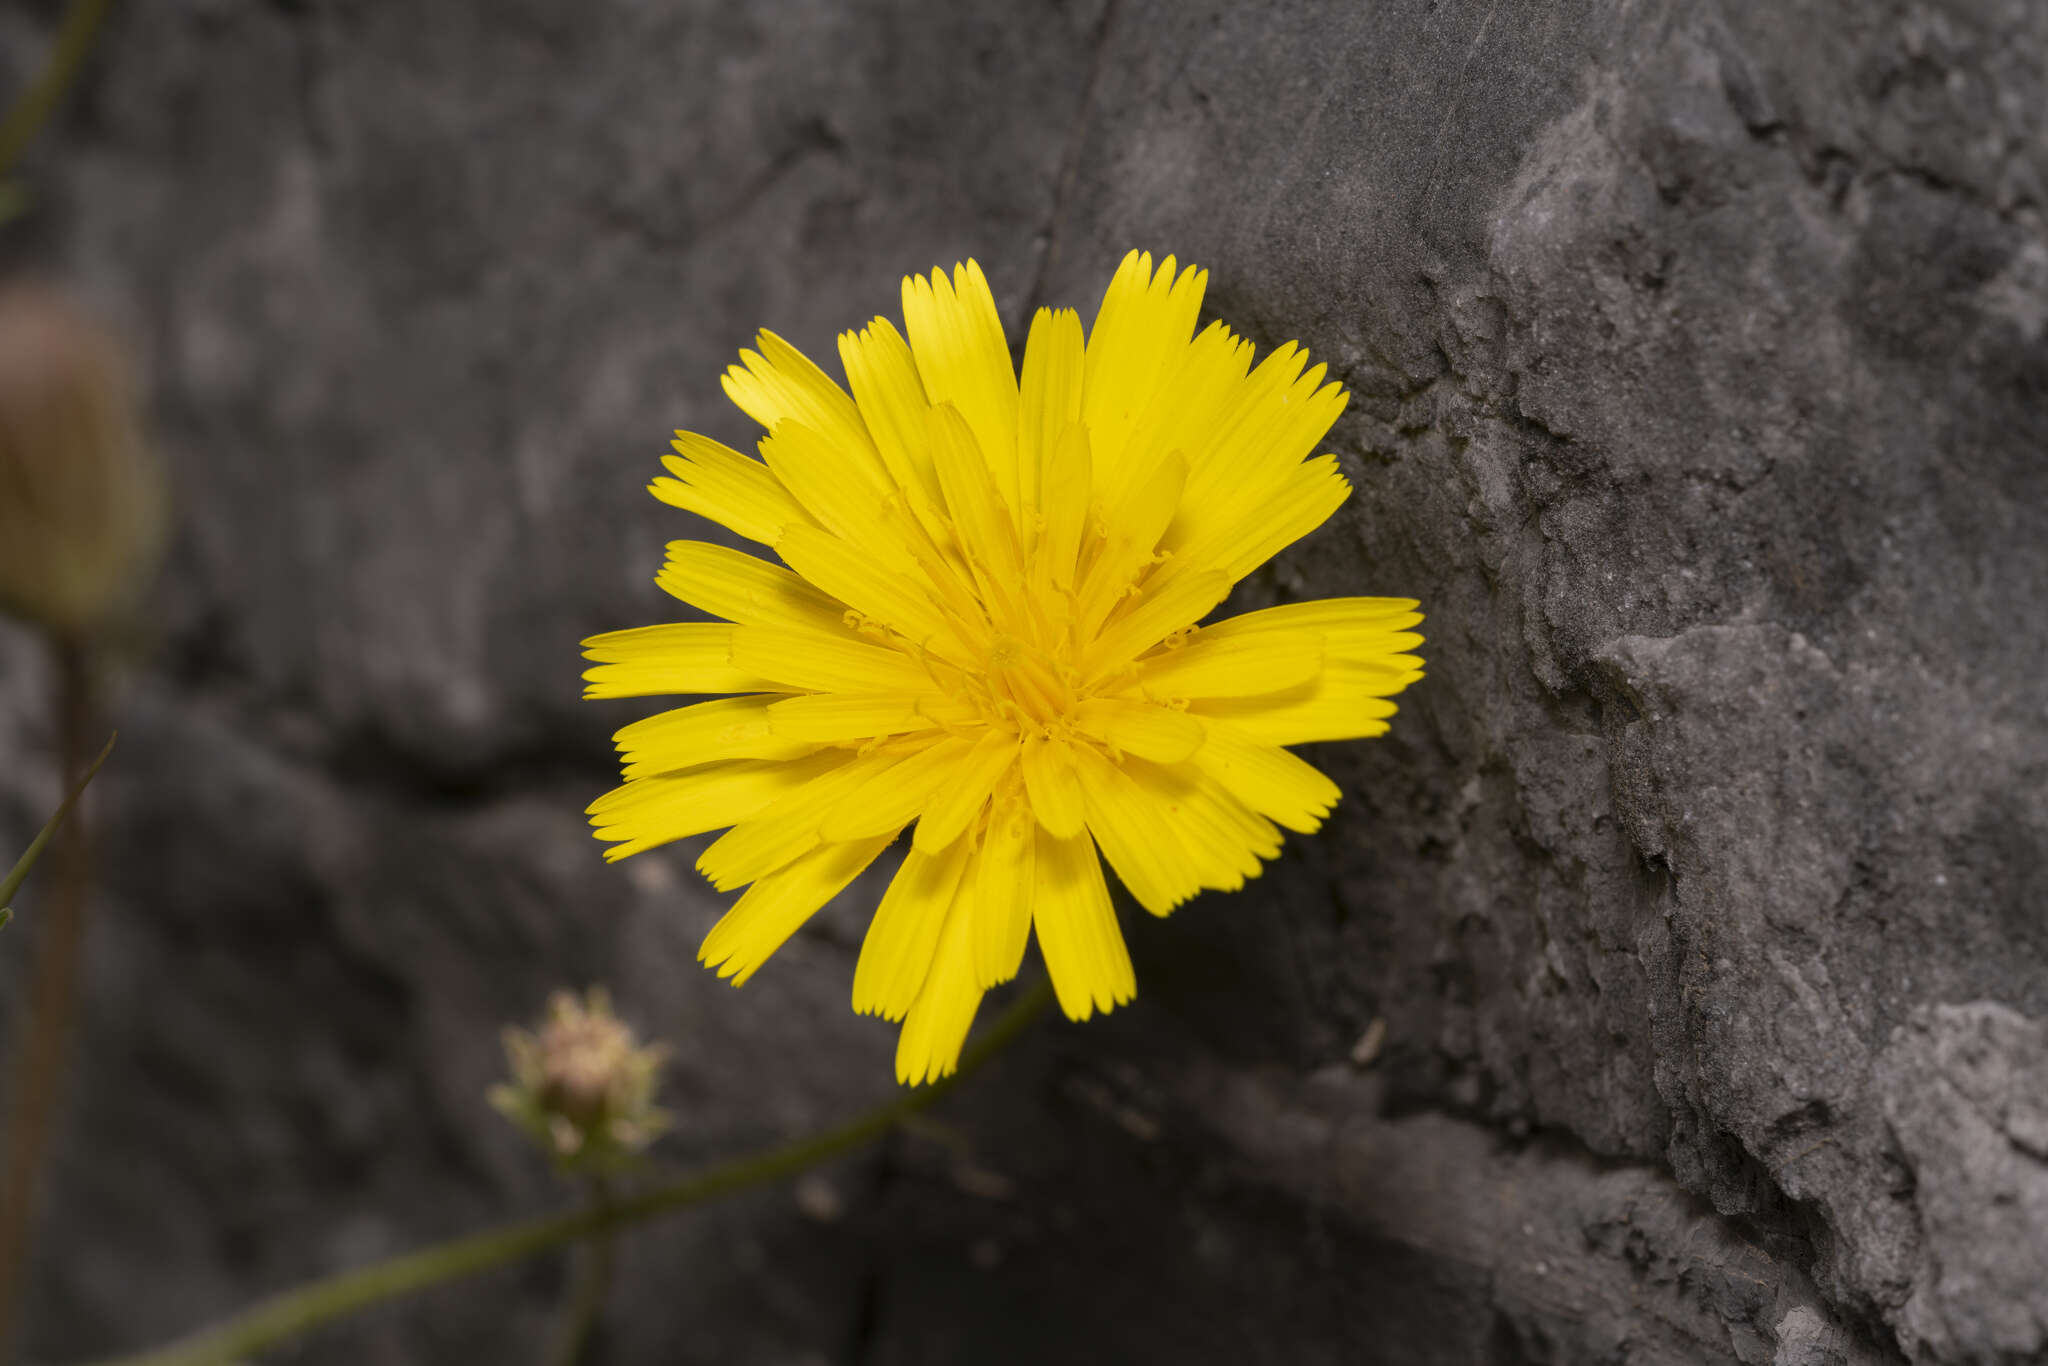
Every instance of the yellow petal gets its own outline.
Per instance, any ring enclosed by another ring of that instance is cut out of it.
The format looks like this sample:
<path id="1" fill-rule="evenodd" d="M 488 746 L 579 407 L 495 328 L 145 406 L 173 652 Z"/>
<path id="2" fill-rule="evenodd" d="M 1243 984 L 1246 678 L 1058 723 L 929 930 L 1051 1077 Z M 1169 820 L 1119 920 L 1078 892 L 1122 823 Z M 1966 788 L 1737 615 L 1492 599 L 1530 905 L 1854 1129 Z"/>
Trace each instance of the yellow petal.
<path id="1" fill-rule="evenodd" d="M 971 928 L 974 913 L 969 896 L 958 895 L 950 909 L 928 975 L 918 996 L 905 1018 L 896 1055 L 897 1081 L 908 1086 L 936 1080 L 953 1073 L 984 992 L 976 980 Z"/>
<path id="2" fill-rule="evenodd" d="M 1389 729 L 1385 718 L 1395 714 L 1395 704 L 1346 686 L 1343 676 L 1334 668 L 1326 668 L 1319 677 L 1292 689 L 1251 697 L 1223 697 L 1195 700 L 1190 709 L 1203 716 L 1230 722 L 1255 737 L 1277 746 L 1382 735 Z"/>
<path id="3" fill-rule="evenodd" d="M 898 650 L 816 632 L 764 626 L 732 626 L 732 658 L 735 666 L 789 688 L 821 691 L 930 693 L 937 690 L 930 676 L 914 659 Z"/>
<path id="4" fill-rule="evenodd" d="M 1264 632 L 1307 632 L 1322 636 L 1327 656 L 1364 661 L 1416 649 L 1424 639 L 1409 629 L 1423 620 L 1413 599 L 1352 597 L 1299 602 L 1242 614 L 1203 627 L 1203 639 L 1236 638 Z"/>
<path id="5" fill-rule="evenodd" d="M 899 692 L 879 693 L 826 693 L 784 698 L 771 704 L 766 720 L 774 735 L 791 742 L 840 743 L 921 731 L 949 724 L 961 724 L 973 720 L 978 713 L 969 705 L 944 696 L 931 695 L 916 697 Z"/>
<path id="6" fill-rule="evenodd" d="M 772 545 L 786 524 L 811 520 L 800 504 L 764 464 L 707 438 L 679 431 L 673 443 L 676 455 L 662 458 L 673 478 L 657 478 L 648 488 L 658 499 L 723 524 L 745 538 Z"/>
<path id="7" fill-rule="evenodd" d="M 884 514 L 892 486 L 870 476 L 822 434 L 797 422 L 787 421 L 760 443 L 767 466 L 798 500 L 816 523 L 839 537 L 860 546 L 895 569 L 910 572 L 915 565 L 892 520 Z"/>
<path id="8" fill-rule="evenodd" d="M 679 839 L 727 826 L 749 818 L 780 797 L 799 788 L 847 761 L 848 755 L 832 752 L 787 762 L 741 761 L 707 766 L 677 774 L 636 779 L 599 797 L 587 808 L 598 838 L 615 843 L 604 855 L 612 861 Z"/>
<path id="9" fill-rule="evenodd" d="M 1284 548 L 1321 526 L 1349 495 L 1350 487 L 1339 471 L 1334 455 L 1323 455 L 1293 468 L 1273 495 L 1198 539 L 1191 539 L 1181 551 L 1191 562 L 1220 567 L 1235 581 L 1244 577 Z"/>
<path id="10" fill-rule="evenodd" d="M 1044 522 L 1034 560 L 1034 585 L 1041 593 L 1062 591 L 1071 588 L 1075 581 L 1079 549 L 1090 519 L 1092 507 L 1092 455 L 1088 429 L 1080 423 L 1072 423 L 1057 437 L 1041 491 Z"/>
<path id="11" fill-rule="evenodd" d="M 1126 758 L 1117 770 L 1125 781 L 1113 819 L 1123 824 L 1122 838 L 1141 845 L 1141 855 L 1170 863 L 1183 889 L 1206 887 L 1234 892 L 1259 873 L 1263 860 L 1280 853 L 1280 831 L 1191 764 L 1152 764 L 1140 758 Z M 1105 843 L 1090 804 L 1090 827 L 1119 875 L 1125 867 Z"/>
<path id="12" fill-rule="evenodd" d="M 813 527 L 791 526 L 777 543 L 776 550 L 799 574 L 849 606 L 925 648 L 934 649 L 961 663 L 969 656 L 945 616 L 924 589 L 925 579 L 878 563 L 873 556 L 848 542 Z"/>
<path id="13" fill-rule="evenodd" d="M 867 328 L 839 336 L 839 350 L 856 403 L 883 460 L 897 484 L 934 502 L 939 498 L 936 477 L 931 465 L 925 428 L 929 399 L 909 346 L 887 318 L 877 317 Z"/>
<path id="14" fill-rule="evenodd" d="M 1156 540 L 1172 518 L 1179 501 L 1187 466 L 1178 455 L 1169 454 L 1144 476 L 1131 482 L 1106 517 L 1109 533 L 1077 592 L 1077 619 L 1083 636 L 1094 634 L 1124 596 L 1124 591 L 1152 562 Z"/>
<path id="15" fill-rule="evenodd" d="M 1370 658 L 1338 658 L 1326 660 L 1325 670 L 1333 688 L 1363 697 L 1383 698 L 1395 695 L 1424 676 L 1423 661 L 1418 655 L 1396 654 Z"/>
<path id="16" fill-rule="evenodd" d="M 1166 452 L 1146 467 L 1142 474 L 1134 474 L 1121 493 L 1108 507 L 1107 517 L 1113 529 L 1112 536 L 1123 538 L 1128 554 L 1149 559 L 1162 534 L 1174 518 L 1183 494 L 1187 473 L 1186 461 L 1176 452 Z"/>
<path id="17" fill-rule="evenodd" d="M 1182 571 L 1176 563 L 1149 581 L 1133 606 L 1121 616 L 1113 616 L 1097 636 L 1084 657 L 1083 673 L 1091 682 L 1108 675 L 1175 632 L 1193 625 L 1228 596 L 1233 581 L 1221 570 Z"/>
<path id="18" fill-rule="evenodd" d="M 1086 746 L 1074 748 L 1077 775 L 1083 795 L 1088 826 L 1104 855 L 1135 899 L 1154 915 L 1164 916 L 1202 888 L 1179 832 L 1154 800 L 1121 769 Z"/>
<path id="19" fill-rule="evenodd" d="M 822 829 L 829 839 L 857 838 L 886 831 L 894 834 L 924 810 L 944 785 L 955 777 L 960 765 L 973 750 L 974 741 L 963 737 L 946 737 L 916 753 L 905 762 L 861 788 L 842 796 L 826 814 Z"/>
<path id="20" fill-rule="evenodd" d="M 1124 767 L 1161 828 L 1170 828 L 1179 836 L 1193 876 L 1205 888 L 1234 891 L 1261 872 L 1264 860 L 1277 857 L 1283 843 L 1277 826 L 1247 807 L 1239 797 L 1213 780 L 1192 763 L 1159 766 L 1134 757 L 1125 759 Z"/>
<path id="21" fill-rule="evenodd" d="M 1155 276 L 1149 254 L 1128 255 L 1108 288 L 1088 340 L 1085 362 L 1083 416 L 1090 430 L 1104 502 L 1112 501 L 1130 472 L 1123 460 L 1133 432 L 1165 374 L 1169 374 L 1190 343 L 1208 275 L 1192 266 L 1176 277 L 1174 257 L 1166 257 Z"/>
<path id="22" fill-rule="evenodd" d="M 1186 712 L 1131 699 L 1111 697 L 1093 697 L 1080 702 L 1071 715 L 1073 723 L 1080 730 L 1120 750 L 1162 763 L 1177 763 L 1190 757 L 1204 744 L 1205 723 Z"/>
<path id="23" fill-rule="evenodd" d="M 703 541 L 678 541 L 669 543 L 667 560 L 656 581 L 663 590 L 687 603 L 737 623 L 803 627 L 835 633 L 843 631 L 846 606 L 788 570 L 745 552 Z M 824 538 L 826 533 L 800 525 L 786 529 Z"/>
<path id="24" fill-rule="evenodd" d="M 928 974 L 941 931 L 960 883 L 968 851 L 967 842 L 959 841 L 935 856 L 911 849 L 880 904 L 866 936 L 856 968 L 852 1006 L 857 1012 L 900 1021 L 914 1004 Z"/>
<path id="25" fill-rule="evenodd" d="M 1037 835 L 1034 861 L 1033 925 L 1060 1005 L 1069 1019 L 1081 1020 L 1129 1001 L 1135 994 L 1135 977 L 1092 841 L 1084 834 L 1068 839 L 1057 838 L 1041 827 Z"/>
<path id="26" fill-rule="evenodd" d="M 790 422 L 808 428 L 841 453 L 841 460 L 871 482 L 880 483 L 886 473 L 857 406 L 847 394 L 802 353 L 774 333 L 764 330 L 756 337 L 760 352 L 741 351 L 742 365 L 728 368 L 722 383 L 729 398 L 771 433 Z"/>
<path id="27" fill-rule="evenodd" d="M 1327 367 L 1315 366 L 1302 374 L 1307 355 L 1292 341 L 1275 350 L 1237 389 L 1233 401 L 1182 449 L 1189 459 L 1191 470 L 1183 523 L 1167 544 L 1180 544 L 1212 521 L 1227 521 L 1272 496 L 1293 469 L 1308 457 L 1343 410 L 1349 398 L 1340 385 L 1322 383 Z"/>
<path id="28" fill-rule="evenodd" d="M 1181 452 L 1191 467 L 1214 446 L 1217 433 L 1239 403 L 1255 347 L 1214 321 L 1197 336 L 1161 379 L 1146 410 L 1135 426 L 1125 458 L 1139 469 L 1168 452 Z"/>
<path id="29" fill-rule="evenodd" d="M 594 636 L 583 642 L 585 655 L 599 666 L 584 672 L 586 698 L 612 698 L 651 695 L 775 691 L 779 685 L 731 663 L 735 626 L 719 623 L 676 623 L 635 628 Z"/>
<path id="30" fill-rule="evenodd" d="M 956 267 L 951 281 L 936 269 L 929 277 L 906 277 L 901 300 L 910 346 L 932 404 L 952 404 L 964 419 L 1007 510 L 1018 506 L 1016 440 L 1019 395 L 1003 325 L 981 267 L 971 260 Z"/>
<path id="31" fill-rule="evenodd" d="M 810 752 L 816 745 L 773 733 L 769 708 L 777 699 L 772 695 L 722 698 L 660 713 L 622 728 L 614 737 L 624 761 L 624 775 L 627 779 L 733 759 L 791 759 Z"/>
<path id="32" fill-rule="evenodd" d="M 905 763 L 905 751 L 886 750 L 857 754 L 804 785 L 787 792 L 745 820 L 739 821 L 703 852 L 695 866 L 719 891 L 729 891 L 772 872 L 824 843 L 843 842 L 823 831 L 824 819 L 847 793 L 858 789 Z M 860 831 L 860 839 L 895 833 L 899 826 Z"/>
<path id="33" fill-rule="evenodd" d="M 1305 833 L 1315 831 L 1341 796 L 1340 789 L 1321 772 L 1292 753 L 1228 721 L 1210 721 L 1207 740 L 1192 762 L 1253 810 L 1293 830 Z"/>
<path id="34" fill-rule="evenodd" d="M 740 986 L 816 912 L 853 881 L 890 842 L 886 837 L 860 842 L 832 845 L 816 850 L 755 883 L 710 931 L 699 951 L 699 960 Z"/>
<path id="35" fill-rule="evenodd" d="M 1278 692 L 1308 682 L 1324 665 L 1320 637 L 1307 634 L 1261 634 L 1213 641 L 1199 633 L 1191 644 L 1161 651 L 1140 662 L 1137 677 L 1142 687 L 1154 696 L 1169 698 L 1202 698 Z"/>
<path id="36" fill-rule="evenodd" d="M 946 785 L 939 789 L 920 817 L 913 839 L 916 848 L 932 854 L 958 840 L 1016 761 L 1019 743 L 1016 734 L 990 729 L 959 762 Z"/>
<path id="37" fill-rule="evenodd" d="M 1062 740 L 1033 736 L 1025 740 L 1020 753 L 1020 766 L 1031 806 L 1038 823 L 1056 838 L 1071 838 L 1082 833 L 1085 815 L 1079 784 L 1075 775 L 1072 747 Z"/>
<path id="38" fill-rule="evenodd" d="M 976 983 L 985 990 L 1017 975 L 1029 940 L 1035 882 L 1033 864 L 1036 825 L 1012 778 L 1008 791 L 998 793 L 985 837 L 968 875 L 974 877 L 974 952 Z"/>
<path id="39" fill-rule="evenodd" d="M 935 465 L 946 504 L 970 561 L 983 581 L 984 594 L 998 585 L 1015 585 L 1022 570 L 1014 520 L 1001 498 L 973 432 L 957 409 L 942 403 L 932 409 L 928 428 Z"/>
<path id="40" fill-rule="evenodd" d="M 1085 340 L 1078 313 L 1069 309 L 1040 309 L 1034 316 L 1027 339 L 1021 376 L 1017 456 L 1019 475 L 1019 527 L 1028 547 L 1032 540 L 1055 445 L 1061 434 L 1080 417 Z"/>

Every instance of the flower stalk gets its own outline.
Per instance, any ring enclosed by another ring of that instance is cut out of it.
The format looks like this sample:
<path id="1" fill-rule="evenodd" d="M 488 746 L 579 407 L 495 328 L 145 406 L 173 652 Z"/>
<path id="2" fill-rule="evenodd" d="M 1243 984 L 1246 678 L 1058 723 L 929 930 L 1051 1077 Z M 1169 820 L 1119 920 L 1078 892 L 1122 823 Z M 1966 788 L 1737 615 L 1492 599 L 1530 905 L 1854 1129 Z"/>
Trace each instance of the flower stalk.
<path id="1" fill-rule="evenodd" d="M 111 736 L 99 755 L 66 796 L 49 821 L 41 830 L 4 880 L 0 880 L 0 927 L 4 927 L 14 918 L 10 902 L 18 893 L 45 850 L 67 819 L 86 788 L 111 754 L 117 737 Z"/>
<path id="2" fill-rule="evenodd" d="M 1052 1000 L 1051 986 L 1042 982 L 1011 1005 L 965 1055 L 958 1071 L 922 1089 L 906 1091 L 839 1127 L 759 1153 L 738 1158 L 609 1204 L 598 1203 L 570 1213 L 515 1223 L 456 1239 L 288 1291 L 222 1323 L 163 1349 L 101 1362 L 97 1366 L 224 1366 L 362 1309 L 586 1239 L 607 1235 L 665 1214 L 791 1177 L 870 1143 L 929 1106 L 1021 1034 Z"/>
<path id="3" fill-rule="evenodd" d="M 0 176 L 10 169 L 74 81 L 111 6 L 111 0 L 74 0 L 67 12 L 44 69 L 0 121 Z"/>
<path id="4" fill-rule="evenodd" d="M 43 918 L 13 1078 L 12 1103 L 6 1125 L 5 1167 L 0 1172 L 0 1352 L 13 1340 L 44 1156 L 62 1096 L 75 1033 L 79 971 L 91 877 L 91 853 L 85 821 L 74 816 L 53 833 L 55 876 L 48 914 Z M 75 796 L 98 766 L 88 758 L 94 711 L 93 662 L 86 646 L 57 636 L 54 641 L 57 682 L 56 695 L 61 771 Z"/>
<path id="5" fill-rule="evenodd" d="M 600 1318 L 612 1285 L 615 1265 L 617 1231 L 609 1230 L 593 1236 L 584 1249 L 558 1344 L 551 1359 L 555 1366 L 580 1366 Z M 608 1181 L 602 1175 L 590 1178 L 590 1205 L 595 1210 L 602 1211 L 611 1207 L 612 1199 Z"/>

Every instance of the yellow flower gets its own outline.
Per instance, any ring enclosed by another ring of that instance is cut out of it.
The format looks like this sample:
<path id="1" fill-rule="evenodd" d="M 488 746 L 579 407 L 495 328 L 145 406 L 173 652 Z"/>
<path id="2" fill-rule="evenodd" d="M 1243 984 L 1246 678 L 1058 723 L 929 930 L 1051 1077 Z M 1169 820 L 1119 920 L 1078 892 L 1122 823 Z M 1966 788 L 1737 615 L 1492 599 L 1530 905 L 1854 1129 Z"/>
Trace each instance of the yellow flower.
<path id="1" fill-rule="evenodd" d="M 1326 520 L 1350 492 L 1333 455 L 1309 456 L 1348 398 L 1291 342 L 1252 368 L 1252 345 L 1216 323 L 1194 335 L 1207 273 L 1132 252 L 1115 275 L 1087 338 L 1073 310 L 1038 311 L 1017 377 L 988 284 L 975 262 L 903 282 L 907 340 L 884 318 L 838 339 L 851 397 L 784 340 L 766 331 L 724 378 L 726 394 L 767 430 L 760 462 L 696 434 L 680 433 L 653 494 L 772 549 L 782 563 L 708 542 L 674 541 L 657 584 L 724 622 L 655 625 L 589 639 L 588 697 L 739 693 L 660 714 L 618 732 L 626 782 L 589 808 L 610 859 L 725 826 L 697 866 L 722 891 L 752 884 L 705 939 L 699 957 L 739 985 L 914 821 L 915 834 L 866 935 L 853 982 L 854 1009 L 903 1022 L 895 1070 L 909 1084 L 952 1072 L 983 993 L 1017 973 L 1033 930 L 1065 1013 L 1078 1021 L 1131 999 L 1136 985 L 1096 850 L 1148 912 L 1163 916 L 1204 888 L 1237 889 L 1281 849 L 1279 827 L 1312 832 L 1340 795 L 1336 785 L 1282 746 L 1384 733 L 1393 695 L 1421 676 L 1414 600 L 1352 597 L 1280 606 L 1197 627 L 1246 574 Z"/>

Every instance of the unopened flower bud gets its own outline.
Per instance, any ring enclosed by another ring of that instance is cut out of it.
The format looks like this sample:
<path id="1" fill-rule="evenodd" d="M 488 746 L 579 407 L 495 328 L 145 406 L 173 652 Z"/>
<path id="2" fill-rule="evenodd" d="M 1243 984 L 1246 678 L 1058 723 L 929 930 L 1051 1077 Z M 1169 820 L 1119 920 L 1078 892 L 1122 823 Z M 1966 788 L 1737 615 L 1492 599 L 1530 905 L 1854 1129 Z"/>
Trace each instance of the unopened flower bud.
<path id="1" fill-rule="evenodd" d="M 668 1117 L 652 1104 L 660 1067 L 667 1053 L 660 1045 L 639 1047 L 632 1030 L 614 1015 L 606 992 L 593 987 L 582 1002 L 572 992 L 556 992 L 550 1000 L 547 1017 L 535 1033 L 508 1027 L 503 1039 L 514 1082 L 491 1089 L 490 1102 L 534 1139 L 561 1165 L 580 1169 L 614 1167 L 629 1159 L 667 1127 Z"/>
<path id="2" fill-rule="evenodd" d="M 135 600 L 157 558 L 166 521 L 160 471 L 140 440 L 126 356 L 121 346 L 63 294 L 44 287 L 16 286 L 0 291 L 0 608 L 65 636 L 83 636 Z"/>

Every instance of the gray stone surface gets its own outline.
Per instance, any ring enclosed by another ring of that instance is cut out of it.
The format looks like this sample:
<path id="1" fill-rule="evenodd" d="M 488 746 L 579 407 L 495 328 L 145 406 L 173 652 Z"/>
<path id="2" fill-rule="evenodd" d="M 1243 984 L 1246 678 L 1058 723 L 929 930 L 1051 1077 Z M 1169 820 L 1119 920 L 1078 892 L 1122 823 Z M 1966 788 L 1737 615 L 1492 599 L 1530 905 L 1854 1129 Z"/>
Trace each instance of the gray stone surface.
<path id="1" fill-rule="evenodd" d="M 575 640 L 662 612 L 649 576 L 679 522 L 640 491 L 671 427 L 745 438 L 715 374 L 760 324 L 824 355 L 835 330 L 893 306 L 900 273 L 974 253 L 1019 319 L 1037 298 L 1089 305 L 1127 246 L 1176 251 L 1211 268 L 1210 308 L 1266 344 L 1298 337 L 1356 393 L 1332 440 L 1360 490 L 1334 524 L 1249 585 L 1246 597 L 1406 592 L 1426 601 L 1430 668 L 1385 740 L 1315 754 L 1347 788 L 1336 818 L 1245 893 L 1130 927 L 1142 995 L 1104 1024 L 1046 1029 L 922 1129 L 827 1174 L 830 1196 L 765 1193 L 634 1238 L 605 1344 L 612 1362 L 2020 1362 L 2048 1358 L 2044 1024 L 2048 1005 L 2048 337 L 2048 10 L 2028 0 L 989 4 L 186 3 L 122 6 L 82 101 L 30 165 L 45 206 L 0 252 L 75 280 L 140 341 L 183 520 L 100 803 L 110 882 L 95 929 L 87 1048 L 51 1194 L 30 1348 L 52 1361 L 153 1341 L 292 1281 L 558 1198 L 483 1101 L 501 1020 L 531 1014 L 555 983 L 611 980 L 629 1016 L 676 1046 L 669 1163 L 721 1155 L 828 1120 L 887 1090 L 890 1031 L 844 1010 L 860 914 L 838 909 L 740 994 L 693 968 L 693 944 L 718 911 L 679 853 L 604 867 L 577 812 L 608 781 L 606 732 L 642 708 L 577 702 Z M 325 1333 L 299 1360 L 522 1360 L 548 1321 L 561 1268 L 538 1263 Z M 52 795 L 34 649 L 0 644 L 0 836 L 23 837 Z M 18 86 L 49 7 L 0 17 L 0 76 Z M 16 999 L 26 940 L 0 950 L 0 989 Z M 1386 1042 L 1368 1068 L 1345 1061 L 1375 1019 Z"/>

